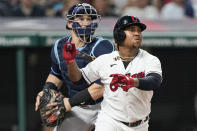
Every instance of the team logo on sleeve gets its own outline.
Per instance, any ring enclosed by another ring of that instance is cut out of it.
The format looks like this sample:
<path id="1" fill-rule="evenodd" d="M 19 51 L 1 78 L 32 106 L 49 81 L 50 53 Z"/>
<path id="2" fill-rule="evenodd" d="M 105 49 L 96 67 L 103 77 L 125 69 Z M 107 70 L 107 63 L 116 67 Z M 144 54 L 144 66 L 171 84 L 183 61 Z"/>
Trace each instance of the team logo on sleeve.
<path id="1" fill-rule="evenodd" d="M 141 73 L 137 73 L 132 75 L 130 73 L 126 74 L 128 76 L 134 78 L 144 78 L 145 77 L 145 73 L 143 72 L 139 72 Z"/>

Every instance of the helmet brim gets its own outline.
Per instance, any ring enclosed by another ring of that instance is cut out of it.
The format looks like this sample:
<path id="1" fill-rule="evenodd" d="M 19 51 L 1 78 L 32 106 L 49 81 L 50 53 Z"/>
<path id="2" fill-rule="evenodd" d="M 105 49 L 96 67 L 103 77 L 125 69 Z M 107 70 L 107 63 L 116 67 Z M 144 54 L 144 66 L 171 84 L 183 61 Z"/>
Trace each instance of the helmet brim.
<path id="1" fill-rule="evenodd" d="M 127 27 L 132 26 L 137 26 L 142 30 L 140 31 L 144 31 L 146 29 L 146 25 L 142 23 L 131 23 L 127 25 L 124 29 Z"/>

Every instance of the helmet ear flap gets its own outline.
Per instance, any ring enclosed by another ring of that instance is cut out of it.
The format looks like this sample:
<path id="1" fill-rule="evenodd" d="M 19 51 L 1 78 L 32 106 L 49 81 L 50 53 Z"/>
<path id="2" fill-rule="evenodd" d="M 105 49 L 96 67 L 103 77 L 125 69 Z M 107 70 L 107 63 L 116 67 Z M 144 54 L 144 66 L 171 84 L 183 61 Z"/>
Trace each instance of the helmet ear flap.
<path id="1" fill-rule="evenodd" d="M 126 39 L 126 34 L 125 33 L 122 29 L 118 28 L 117 27 L 114 31 L 114 38 L 116 43 L 118 43 L 118 46 L 120 42 L 124 41 L 125 37 Z"/>

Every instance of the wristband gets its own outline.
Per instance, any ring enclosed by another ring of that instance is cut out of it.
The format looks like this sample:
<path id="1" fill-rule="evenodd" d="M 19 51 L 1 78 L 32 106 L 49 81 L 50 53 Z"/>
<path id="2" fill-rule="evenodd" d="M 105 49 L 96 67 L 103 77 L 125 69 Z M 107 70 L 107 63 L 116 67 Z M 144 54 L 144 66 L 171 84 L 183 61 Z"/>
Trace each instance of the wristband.
<path id="1" fill-rule="evenodd" d="M 90 101 L 93 100 L 88 90 L 88 88 L 87 88 L 83 90 L 73 96 L 69 99 L 69 104 L 70 102 L 71 107 L 79 105 L 85 102 L 85 103 Z"/>
<path id="2" fill-rule="evenodd" d="M 58 89 L 56 85 L 54 83 L 50 82 L 46 82 L 44 86 L 44 88 L 47 88 L 52 89 L 56 91 L 58 91 Z"/>

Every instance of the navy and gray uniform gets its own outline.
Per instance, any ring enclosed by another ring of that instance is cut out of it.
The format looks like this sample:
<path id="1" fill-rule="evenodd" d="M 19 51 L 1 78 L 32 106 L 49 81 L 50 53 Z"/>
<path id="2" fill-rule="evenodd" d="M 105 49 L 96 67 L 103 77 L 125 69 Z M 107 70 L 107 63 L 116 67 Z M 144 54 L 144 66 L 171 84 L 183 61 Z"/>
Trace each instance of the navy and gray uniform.
<path id="1" fill-rule="evenodd" d="M 94 123 L 97 116 L 98 111 L 100 108 L 100 104 L 96 104 L 98 103 L 98 101 L 94 101 L 94 102 L 89 103 L 89 105 L 73 107 L 69 113 L 68 112 L 66 118 L 63 122 L 56 130 L 59 131 L 67 130 L 78 131 L 87 131 L 91 128 Z M 58 40 L 57 40 L 52 49 L 51 53 L 52 63 L 51 70 L 50 74 L 51 74 L 57 77 L 65 82 L 68 90 L 68 97 L 70 97 L 82 90 L 89 87 L 90 85 L 85 82 L 85 80 L 78 84 L 77 85 L 72 82 L 69 78 L 67 74 L 67 65 L 64 59 L 63 54 L 63 47 L 65 42 L 71 42 L 72 38 L 71 36 L 69 37 L 65 37 Z M 82 47 L 76 49 L 78 50 L 96 58 L 97 57 L 103 54 L 111 53 L 114 49 L 114 45 L 108 40 L 104 39 L 101 37 L 94 37 L 91 43 L 87 43 Z M 77 54 L 76 57 L 76 62 L 79 68 L 82 68 L 86 66 L 90 61 L 79 54 Z M 101 84 L 100 80 L 98 80 L 94 83 Z"/>

